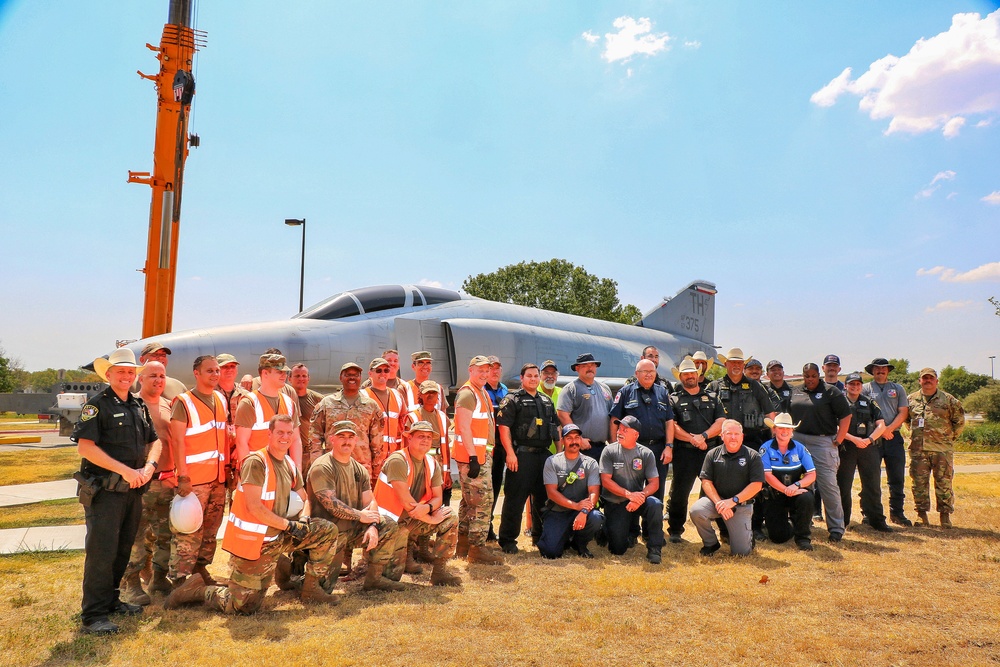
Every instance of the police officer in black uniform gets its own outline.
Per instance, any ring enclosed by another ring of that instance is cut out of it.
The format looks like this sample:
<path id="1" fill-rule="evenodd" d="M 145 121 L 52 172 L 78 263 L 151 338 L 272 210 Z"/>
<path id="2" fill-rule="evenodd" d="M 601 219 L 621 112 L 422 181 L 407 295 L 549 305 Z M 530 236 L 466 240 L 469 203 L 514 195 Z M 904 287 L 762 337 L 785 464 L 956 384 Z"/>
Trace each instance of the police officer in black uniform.
<path id="1" fill-rule="evenodd" d="M 860 372 L 852 372 L 846 378 L 845 391 L 850 407 L 852 418 L 848 432 L 840 449 L 840 462 L 837 474 L 837 482 L 840 489 L 846 527 L 850 521 L 852 502 L 852 491 L 855 469 L 859 472 L 861 480 L 861 507 L 864 518 L 863 522 L 880 532 L 893 532 L 886 522 L 881 496 L 881 454 L 876 443 L 885 430 L 885 423 L 879 407 L 870 396 L 862 394 L 863 384 Z"/>
<path id="2" fill-rule="evenodd" d="M 767 375 L 769 379 L 762 384 L 765 388 L 774 393 L 772 400 L 775 404 L 779 413 L 787 413 L 790 411 L 791 397 L 791 388 L 784 379 L 783 364 L 777 360 L 772 360 L 767 363 L 766 368 Z"/>
<path id="3" fill-rule="evenodd" d="M 699 382 L 699 369 L 691 358 L 683 360 L 678 369 L 680 388 L 671 395 L 671 405 L 675 419 L 675 446 L 672 464 L 674 468 L 667 511 L 669 542 L 680 543 L 687 516 L 689 496 L 702 468 L 707 450 L 722 444 L 719 436 L 725 416 L 724 409 L 715 395 L 707 392 Z"/>
<path id="4" fill-rule="evenodd" d="M 653 495 L 662 502 L 668 466 L 673 457 L 674 425 L 674 415 L 670 403 L 669 388 L 655 382 L 656 374 L 656 366 L 650 359 L 642 359 L 637 363 L 635 370 L 637 381 L 623 386 L 616 396 L 610 412 L 611 422 L 611 440 L 615 441 L 619 420 L 629 415 L 636 417 L 641 424 L 639 435 L 637 442 L 651 450 L 656 458 L 657 470 L 660 483 Z"/>
<path id="5" fill-rule="evenodd" d="M 131 350 L 122 348 L 112 353 L 108 359 L 100 358 L 94 361 L 95 372 L 108 380 L 110 386 L 85 404 L 71 438 L 77 445 L 82 458 L 81 471 L 74 476 L 80 484 L 80 499 L 85 508 L 86 528 L 81 631 L 92 634 L 108 634 L 117 632 L 119 627 L 108 618 L 114 614 L 137 615 L 143 608 L 120 601 L 118 588 L 128 562 L 142 513 L 142 494 L 156 470 L 161 446 L 145 405 L 129 392 L 139 367 Z"/>
<path id="6" fill-rule="evenodd" d="M 537 364 L 525 363 L 520 370 L 521 388 L 507 395 L 501 402 L 497 417 L 497 426 L 501 444 L 506 453 L 506 478 L 504 484 L 504 500 L 498 537 L 502 551 L 512 554 L 518 552 L 516 541 L 521 530 L 521 519 L 526 500 L 531 497 L 531 526 L 532 542 L 536 544 L 542 533 L 542 511 L 547 499 L 543 476 L 544 465 L 551 453 L 550 447 L 553 441 L 559 441 L 559 425 L 555 407 L 550 398 L 537 390 L 541 378 Z"/>
<path id="7" fill-rule="evenodd" d="M 746 360 L 741 348 L 732 348 L 727 355 L 718 355 L 726 365 L 727 375 L 710 383 L 708 390 L 717 395 L 725 410 L 727 418 L 740 422 L 744 432 L 744 445 L 755 450 L 771 436 L 764 423 L 765 417 L 774 418 L 777 407 L 759 381 L 746 377 L 743 372 Z"/>

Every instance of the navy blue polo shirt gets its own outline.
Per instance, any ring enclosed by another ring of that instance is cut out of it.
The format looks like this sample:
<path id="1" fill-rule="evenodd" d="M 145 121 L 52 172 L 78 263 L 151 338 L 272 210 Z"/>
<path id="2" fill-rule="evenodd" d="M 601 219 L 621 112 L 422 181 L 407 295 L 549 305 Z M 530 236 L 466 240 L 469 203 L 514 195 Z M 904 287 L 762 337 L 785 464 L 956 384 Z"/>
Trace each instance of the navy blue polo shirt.
<path id="1" fill-rule="evenodd" d="M 610 417 L 619 420 L 626 416 L 634 416 L 642 423 L 638 441 L 643 444 L 652 443 L 662 444 L 666 441 L 666 422 L 674 419 L 674 414 L 670 404 L 669 390 L 663 386 L 655 383 L 647 390 L 638 383 L 628 383 L 619 391 L 609 413 Z"/>

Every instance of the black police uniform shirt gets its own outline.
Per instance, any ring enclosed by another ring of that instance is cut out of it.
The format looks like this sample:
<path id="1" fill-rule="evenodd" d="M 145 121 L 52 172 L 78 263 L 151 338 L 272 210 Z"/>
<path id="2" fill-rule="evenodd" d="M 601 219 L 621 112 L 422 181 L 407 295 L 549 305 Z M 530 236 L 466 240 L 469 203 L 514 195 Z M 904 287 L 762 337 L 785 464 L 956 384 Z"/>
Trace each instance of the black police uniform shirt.
<path id="1" fill-rule="evenodd" d="M 764 471 L 760 454 L 744 445 L 734 453 L 729 453 L 722 444 L 708 451 L 701 470 L 700 479 L 712 482 L 721 499 L 731 499 L 742 491 L 752 482 L 764 483 Z M 740 499 L 744 502 L 750 499 Z"/>
<path id="2" fill-rule="evenodd" d="M 123 402 L 110 387 L 89 400 L 83 407 L 80 419 L 76 424 L 70 439 L 78 443 L 80 439 L 92 440 L 102 450 L 114 459 L 132 468 L 138 468 L 145 464 L 146 446 L 158 438 L 144 403 L 132 394 Z M 90 474 L 106 476 L 111 472 L 84 458 L 81 471 Z"/>
<path id="3" fill-rule="evenodd" d="M 719 418 L 725 418 L 725 411 L 721 403 L 716 396 L 702 389 L 696 394 L 692 395 L 683 389 L 671 395 L 671 403 L 676 424 L 692 435 L 699 435 L 708 430 Z M 694 448 L 690 442 L 682 442 L 678 440 L 675 446 Z M 719 438 L 712 438 L 709 442 L 717 441 Z"/>
<path id="4" fill-rule="evenodd" d="M 663 444 L 666 439 L 666 422 L 674 419 L 674 414 L 670 404 L 670 393 L 664 386 L 655 383 L 647 390 L 637 382 L 623 386 L 616 396 L 610 412 L 610 417 L 619 420 L 626 416 L 635 416 L 641 425 L 638 442 L 645 444 Z"/>
<path id="5" fill-rule="evenodd" d="M 745 428 L 752 428 L 759 429 L 764 428 L 763 418 L 769 413 L 777 411 L 777 407 L 773 404 L 770 396 L 759 381 L 743 376 L 738 382 L 734 382 L 727 375 L 712 382 L 709 386 L 709 391 L 716 394 L 725 409 L 727 417 L 740 422 Z"/>
<path id="6" fill-rule="evenodd" d="M 656 465 L 656 458 L 651 449 L 638 444 L 633 448 L 629 449 L 616 442 L 608 445 L 602 453 L 600 463 L 600 474 L 609 474 L 614 482 L 626 490 L 632 492 L 644 490 L 647 481 L 658 477 L 658 471 Z M 628 501 L 625 497 L 617 495 L 602 487 L 601 497 L 603 501 L 619 504 Z"/>
<path id="7" fill-rule="evenodd" d="M 847 398 L 852 417 L 848 433 L 853 436 L 864 439 L 870 437 L 874 431 L 877 422 L 883 418 L 880 408 L 875 401 L 865 394 L 860 394 L 857 401 L 852 402 Z"/>
<path id="8" fill-rule="evenodd" d="M 549 397 L 538 391 L 533 397 L 526 389 L 521 388 L 504 397 L 499 408 L 496 421 L 497 426 L 506 426 L 510 429 L 512 442 L 516 446 L 523 446 L 548 450 L 553 440 L 558 440 L 558 422 L 554 405 Z"/>
<path id="9" fill-rule="evenodd" d="M 788 413 L 790 408 L 791 394 L 791 387 L 787 382 L 783 382 L 781 388 L 775 388 L 771 382 L 767 381 L 762 383 L 764 387 L 774 393 L 778 401 L 776 411 L 781 412 Z"/>
<path id="10" fill-rule="evenodd" d="M 838 432 L 839 420 L 850 414 L 850 406 L 844 393 L 834 386 L 826 383 L 821 380 L 816 388 L 808 392 L 803 384 L 792 388 L 790 412 L 793 422 L 802 422 L 796 430 L 800 434 L 819 436 L 833 436 Z"/>

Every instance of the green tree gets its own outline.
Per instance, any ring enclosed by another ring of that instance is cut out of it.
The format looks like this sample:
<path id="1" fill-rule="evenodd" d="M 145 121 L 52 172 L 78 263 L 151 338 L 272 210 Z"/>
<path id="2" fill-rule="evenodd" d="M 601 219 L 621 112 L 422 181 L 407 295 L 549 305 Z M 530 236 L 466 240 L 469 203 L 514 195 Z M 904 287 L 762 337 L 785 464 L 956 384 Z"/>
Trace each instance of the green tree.
<path id="1" fill-rule="evenodd" d="M 948 364 L 939 372 L 940 387 L 960 400 L 965 398 L 991 382 L 991 378 L 987 375 L 969 372 L 964 366 L 955 368 Z"/>
<path id="2" fill-rule="evenodd" d="M 987 421 L 1000 423 L 1000 383 L 992 382 L 990 384 L 979 389 L 968 396 L 962 403 L 969 414 L 981 413 Z"/>
<path id="3" fill-rule="evenodd" d="M 606 278 L 599 278 L 565 260 L 553 259 L 545 262 L 524 262 L 499 268 L 494 272 L 469 276 L 463 283 L 462 288 L 471 295 L 498 302 L 514 304 L 589 317 L 631 325 L 641 317 L 641 311 L 632 304 L 621 304 L 618 297 L 617 282 Z"/>
<path id="4" fill-rule="evenodd" d="M 8 357 L 2 346 L 0 346 L 0 393 L 10 393 L 20 388 L 20 384 L 18 381 L 21 369 L 19 360 Z"/>
<path id="5" fill-rule="evenodd" d="M 889 364 L 895 368 L 889 373 L 888 380 L 900 384 L 906 389 L 907 393 L 911 393 L 919 388 L 919 380 L 917 372 L 909 372 L 909 361 L 906 359 L 901 359 L 889 358 Z"/>

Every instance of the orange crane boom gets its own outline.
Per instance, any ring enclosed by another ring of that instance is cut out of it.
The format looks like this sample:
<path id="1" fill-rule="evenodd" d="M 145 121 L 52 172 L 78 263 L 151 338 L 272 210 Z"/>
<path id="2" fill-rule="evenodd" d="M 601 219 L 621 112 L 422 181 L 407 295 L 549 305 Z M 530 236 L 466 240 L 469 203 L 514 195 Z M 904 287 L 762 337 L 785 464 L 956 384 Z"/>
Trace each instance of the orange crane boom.
<path id="1" fill-rule="evenodd" d="M 205 45 L 205 33 L 191 28 L 192 0 L 170 0 L 168 22 L 164 27 L 159 47 L 147 43 L 146 47 L 155 52 L 161 68 L 157 76 L 137 72 L 141 77 L 153 81 L 157 92 L 157 114 L 152 172 L 129 172 L 127 181 L 151 185 L 152 191 L 146 261 L 142 270 L 145 275 L 145 291 L 142 330 L 142 338 L 170 332 L 172 323 L 184 164 L 191 146 L 199 146 L 198 135 L 188 135 L 189 116 L 194 92 L 193 61 L 195 52 Z"/>

